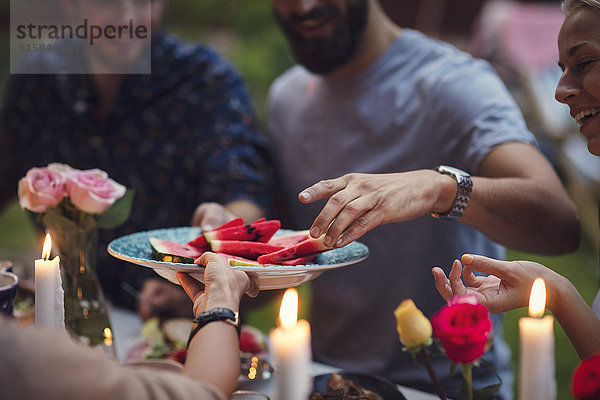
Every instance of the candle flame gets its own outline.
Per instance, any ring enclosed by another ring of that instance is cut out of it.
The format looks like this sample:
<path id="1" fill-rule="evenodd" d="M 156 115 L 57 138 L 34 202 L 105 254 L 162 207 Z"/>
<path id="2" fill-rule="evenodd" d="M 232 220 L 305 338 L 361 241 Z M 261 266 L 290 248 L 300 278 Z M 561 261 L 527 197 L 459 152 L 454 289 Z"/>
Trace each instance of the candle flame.
<path id="1" fill-rule="evenodd" d="M 298 315 L 298 293 L 296 289 L 291 288 L 286 290 L 283 297 L 280 308 L 279 319 L 282 327 L 287 328 L 291 328 L 296 324 Z"/>
<path id="2" fill-rule="evenodd" d="M 108 339 L 112 339 L 112 332 L 110 328 L 109 327 L 105 327 L 103 331 L 104 335 L 104 337 Z"/>
<path id="3" fill-rule="evenodd" d="M 537 317 L 539 318 L 543 316 L 545 310 L 546 296 L 546 292 L 545 283 L 542 278 L 536 278 L 532 286 L 530 297 L 529 306 L 529 315 L 532 317 Z"/>
<path id="4" fill-rule="evenodd" d="M 112 346 L 113 342 L 113 337 L 111 329 L 109 327 L 105 327 L 103 331 L 104 337 L 104 342 L 106 346 Z"/>
<path id="5" fill-rule="evenodd" d="M 51 248 L 51 237 L 49 233 L 47 233 L 43 246 L 42 254 L 42 258 L 45 260 L 48 260 L 50 256 Z"/>

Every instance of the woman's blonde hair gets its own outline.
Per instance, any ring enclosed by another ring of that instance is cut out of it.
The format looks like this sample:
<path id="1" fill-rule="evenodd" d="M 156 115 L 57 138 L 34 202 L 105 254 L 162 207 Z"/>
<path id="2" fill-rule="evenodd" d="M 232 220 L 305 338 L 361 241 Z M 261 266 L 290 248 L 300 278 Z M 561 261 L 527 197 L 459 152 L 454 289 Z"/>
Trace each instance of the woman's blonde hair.
<path id="1" fill-rule="evenodd" d="M 573 11 L 583 7 L 588 7 L 594 9 L 600 13 L 600 0 L 563 0 L 561 7 L 564 13 L 568 14 Z"/>

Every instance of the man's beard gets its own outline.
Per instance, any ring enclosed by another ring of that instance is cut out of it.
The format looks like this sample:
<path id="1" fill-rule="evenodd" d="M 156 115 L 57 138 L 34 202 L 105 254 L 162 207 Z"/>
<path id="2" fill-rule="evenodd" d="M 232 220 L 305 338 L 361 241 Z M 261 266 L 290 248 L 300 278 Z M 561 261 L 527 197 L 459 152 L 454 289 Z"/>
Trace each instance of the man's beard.
<path id="1" fill-rule="evenodd" d="M 348 63 L 354 55 L 363 36 L 367 21 L 368 9 L 368 0 L 355 0 L 348 3 L 345 14 L 338 8 L 331 6 L 321 6 L 313 9 L 307 14 L 301 17 L 293 13 L 286 21 L 276 10 L 275 14 L 282 30 L 287 37 L 296 61 L 313 73 L 322 74 L 327 74 Z M 336 25 L 333 32 L 325 36 L 310 38 L 305 38 L 295 29 L 295 25 L 307 19 L 326 19 L 332 17 Z"/>

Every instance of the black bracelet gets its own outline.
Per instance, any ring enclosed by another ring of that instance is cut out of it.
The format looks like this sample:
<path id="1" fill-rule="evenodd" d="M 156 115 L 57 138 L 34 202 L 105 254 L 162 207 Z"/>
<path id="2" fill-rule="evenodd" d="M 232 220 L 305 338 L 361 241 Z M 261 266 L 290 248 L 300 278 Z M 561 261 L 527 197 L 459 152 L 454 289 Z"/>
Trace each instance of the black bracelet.
<path id="1" fill-rule="evenodd" d="M 193 338 L 202 327 L 211 322 L 216 321 L 223 321 L 235 326 L 239 337 L 240 333 L 239 314 L 228 308 L 218 307 L 211 310 L 201 313 L 193 320 L 194 324 L 190 333 L 187 344 L 188 348 Z"/>

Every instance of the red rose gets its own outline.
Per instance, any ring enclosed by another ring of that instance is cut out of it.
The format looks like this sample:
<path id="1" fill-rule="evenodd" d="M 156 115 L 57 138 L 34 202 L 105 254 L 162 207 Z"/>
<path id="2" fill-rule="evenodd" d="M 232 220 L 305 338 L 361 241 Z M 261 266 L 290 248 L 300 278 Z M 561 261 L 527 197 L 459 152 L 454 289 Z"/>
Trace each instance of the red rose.
<path id="1" fill-rule="evenodd" d="M 453 304 L 444 306 L 439 312 L 432 317 L 433 334 L 440 340 L 449 359 L 457 363 L 468 364 L 482 356 L 485 351 L 486 344 L 492 328 L 492 322 L 489 316 L 488 310 L 481 304 L 474 304 L 466 302 L 459 302 Z"/>
<path id="2" fill-rule="evenodd" d="M 596 400 L 600 399 L 600 354 L 599 354 L 582 361 L 578 366 L 573 376 L 572 383 L 572 392 L 575 397 L 580 400 Z"/>

